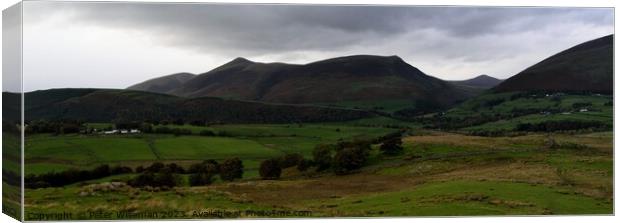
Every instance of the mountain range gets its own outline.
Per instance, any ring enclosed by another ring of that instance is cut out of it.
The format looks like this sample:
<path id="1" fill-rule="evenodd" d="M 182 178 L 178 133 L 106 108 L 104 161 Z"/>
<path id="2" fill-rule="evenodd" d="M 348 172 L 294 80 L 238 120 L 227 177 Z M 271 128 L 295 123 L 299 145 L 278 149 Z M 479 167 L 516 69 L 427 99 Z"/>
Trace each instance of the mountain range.
<path id="1" fill-rule="evenodd" d="M 383 56 L 361 55 L 334 58 L 306 64 L 264 63 L 255 62 L 242 58 L 237 58 L 210 71 L 200 74 L 179 73 L 153 79 L 134 85 L 124 90 L 102 89 L 53 89 L 24 93 L 26 120 L 41 119 L 76 119 L 105 122 L 120 118 L 143 120 L 185 119 L 209 122 L 244 123 L 276 123 L 345 121 L 401 111 L 410 114 L 426 113 L 449 107 L 482 93 L 487 94 L 515 91 L 544 91 L 613 93 L 613 34 L 583 43 L 554 55 L 503 81 L 484 75 L 464 81 L 446 81 L 427 75 L 396 56 Z M 18 119 L 19 103 L 6 104 L 11 101 L 19 101 L 19 94 L 3 92 L 3 107 L 9 111 L 3 118 Z M 348 106 L 341 106 L 351 102 L 361 102 Z M 381 106 L 394 106 L 389 109 L 382 110 Z M 364 107 L 364 103 L 373 105 Z"/>
<path id="2" fill-rule="evenodd" d="M 295 104 L 333 103 L 359 101 L 375 101 L 401 99 L 406 100 L 431 102 L 441 108 L 465 100 L 473 95 L 447 82 L 428 75 L 407 63 L 397 56 L 354 55 L 329 59 L 301 65 L 281 63 L 263 63 L 255 62 L 242 58 L 237 58 L 210 71 L 198 75 L 180 84 L 175 75 L 154 79 L 129 87 L 132 90 L 143 90 L 174 95 L 184 97 L 215 97 L 254 101 Z M 159 86 L 179 86 L 173 89 Z M 175 80 L 174 83 L 166 84 L 169 79 Z"/>
<path id="3" fill-rule="evenodd" d="M 186 98 L 214 97 L 248 101 L 293 104 L 332 104 L 358 102 L 373 102 L 389 100 L 399 100 L 410 106 L 414 104 L 424 104 L 439 108 L 445 108 L 480 94 L 488 89 L 492 92 L 523 91 L 584 91 L 610 94 L 613 90 L 613 34 L 583 43 L 556 54 L 536 64 L 505 80 L 483 75 L 467 80 L 457 81 L 445 81 L 428 75 L 396 56 L 355 55 L 328 59 L 306 64 L 264 63 L 254 62 L 244 58 L 237 58 L 203 74 L 179 73 L 152 79 L 129 87 L 126 89 L 168 94 Z"/>

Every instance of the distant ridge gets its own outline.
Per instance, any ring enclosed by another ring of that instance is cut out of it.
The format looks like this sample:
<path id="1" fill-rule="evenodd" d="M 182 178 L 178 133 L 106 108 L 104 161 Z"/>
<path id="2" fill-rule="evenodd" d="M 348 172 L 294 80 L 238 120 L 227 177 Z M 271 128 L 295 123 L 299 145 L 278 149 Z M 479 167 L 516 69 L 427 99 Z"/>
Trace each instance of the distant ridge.
<path id="1" fill-rule="evenodd" d="M 464 86 L 477 88 L 486 89 L 492 88 L 502 82 L 502 80 L 486 75 L 483 74 L 473 78 L 465 80 L 457 81 L 450 81 L 451 83 Z"/>
<path id="2" fill-rule="evenodd" d="M 447 106 L 466 99 L 473 95 L 447 82 L 428 75 L 407 63 L 398 56 L 354 55 L 323 60 L 302 65 L 281 63 L 258 63 L 239 57 L 210 71 L 198 75 L 174 89 L 164 92 L 183 97 L 215 97 L 268 102 L 301 104 L 316 103 L 332 103 L 356 101 L 376 101 L 398 99 L 404 99 L 412 101 L 423 101 L 433 103 L 437 106 Z"/>

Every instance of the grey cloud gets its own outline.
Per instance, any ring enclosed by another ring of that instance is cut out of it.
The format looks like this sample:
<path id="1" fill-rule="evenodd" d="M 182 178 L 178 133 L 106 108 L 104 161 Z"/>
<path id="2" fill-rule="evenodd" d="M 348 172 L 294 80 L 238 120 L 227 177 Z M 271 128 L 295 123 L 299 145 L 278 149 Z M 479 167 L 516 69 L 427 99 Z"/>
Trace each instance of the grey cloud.
<path id="1" fill-rule="evenodd" d="M 351 6 L 281 5 L 242 5 L 196 4 L 116 3 L 71 3 L 55 2 L 45 3 L 35 9 L 42 20 L 46 13 L 62 13 L 68 11 L 73 12 L 71 21 L 92 25 L 122 27 L 150 32 L 164 40 L 164 43 L 192 49 L 203 50 L 247 51 L 260 54 L 269 52 L 293 50 L 301 48 L 311 50 L 336 50 L 358 44 L 363 41 L 388 38 L 414 30 L 432 28 L 453 36 L 468 38 L 489 34 L 534 31 L 559 22 L 582 22 L 596 25 L 614 23 L 609 9 L 541 8 L 430 7 Z"/>
<path id="2" fill-rule="evenodd" d="M 140 3 L 35 2 L 25 2 L 26 24 L 36 24 L 51 18 L 65 18 L 64 24 L 109 28 L 149 34 L 158 44 L 224 58 L 246 57 L 293 60 L 284 62 L 306 62 L 330 56 L 340 56 L 352 53 L 399 55 L 415 66 L 417 63 L 436 66 L 426 69 L 439 73 L 457 72 L 488 73 L 495 72 L 504 78 L 542 58 L 572 45 L 613 32 L 613 8 L 522 8 L 472 7 L 356 6 L 291 5 L 203 4 Z M 469 69 L 456 71 L 449 69 L 460 66 Z M 524 64 L 502 64 L 510 62 L 528 63 Z"/>

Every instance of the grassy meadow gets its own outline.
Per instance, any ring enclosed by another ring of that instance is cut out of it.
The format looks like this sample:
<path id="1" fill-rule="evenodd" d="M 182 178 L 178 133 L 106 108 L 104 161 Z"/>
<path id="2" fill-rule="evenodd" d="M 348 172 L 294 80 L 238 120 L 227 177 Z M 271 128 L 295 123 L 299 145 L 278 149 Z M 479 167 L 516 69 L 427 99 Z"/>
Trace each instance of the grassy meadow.
<path id="1" fill-rule="evenodd" d="M 20 136 L 13 133 L 3 132 L 2 137 L 2 152 L 3 160 L 2 164 L 3 174 L 2 190 L 3 204 L 3 213 L 18 219 L 21 215 L 21 191 L 19 185 L 21 182 L 20 176 L 21 170 L 21 162 Z M 9 184 L 8 181 L 16 183 Z M 9 174 L 14 173 L 16 174 Z"/>
<path id="2" fill-rule="evenodd" d="M 185 125 L 181 126 L 167 125 L 171 127 L 191 129 L 194 134 L 206 129 L 217 133 L 224 132 L 232 137 L 208 136 L 176 136 L 165 134 L 107 135 L 86 135 L 76 134 L 53 136 L 49 134 L 32 135 L 26 138 L 26 174 L 38 174 L 53 171 L 60 171 L 72 168 L 82 169 L 95 167 L 100 164 L 115 164 L 132 166 L 147 165 L 156 160 L 161 161 L 174 161 L 186 165 L 208 159 L 222 160 L 231 157 L 240 157 L 249 164 L 245 166 L 251 169 L 256 168 L 258 162 L 267 158 L 280 156 L 289 153 L 298 153 L 310 157 L 314 146 L 323 143 L 334 143 L 340 140 L 345 140 L 357 138 L 373 138 L 396 131 L 396 129 L 326 124 L 306 124 L 302 125 L 224 125 L 204 127 Z M 102 128 L 108 125 L 101 123 L 93 124 Z"/>
<path id="3" fill-rule="evenodd" d="M 539 215 L 613 214 L 613 133 L 610 128 L 613 118 L 612 97 L 599 95 L 531 95 L 512 93 L 483 95 L 444 112 L 422 116 L 418 119 L 402 119 L 396 116 L 383 115 L 350 121 L 317 123 L 266 124 L 152 125 L 153 129 L 166 128 L 187 130 L 182 134 L 162 133 L 117 134 L 83 133 L 58 134 L 44 133 L 26 135 L 25 147 L 26 175 L 39 175 L 74 170 L 91 170 L 103 164 L 129 167 L 135 170 L 158 162 L 178 165 L 187 170 L 210 158 L 220 163 L 235 156 L 243 162 L 243 175 L 229 182 L 217 175 L 208 184 L 194 185 L 191 173 L 178 173 L 178 184 L 173 187 L 131 187 L 128 183 L 142 175 L 136 171 L 80 181 L 56 187 L 26 188 L 26 220 L 40 220 L 41 214 L 72 212 L 70 219 L 212 218 L 237 218 L 403 216 Z M 330 169 L 320 170 L 318 164 L 301 171 L 297 166 L 283 168 L 278 179 L 266 179 L 261 174 L 261 161 L 298 154 L 305 159 L 314 160 L 317 146 L 365 140 L 371 143 L 363 166 L 342 174 Z M 610 125 L 603 128 L 529 132 L 516 130 L 520 124 L 567 120 L 594 121 Z M 403 149 L 398 154 L 388 154 L 381 149 L 387 142 L 378 139 L 397 133 Z M 474 120 L 468 126 L 445 129 L 428 127 L 428 121 L 447 121 L 448 126 Z M 88 129 L 114 129 L 113 123 L 85 123 Z M 469 134 L 480 130 L 502 132 L 491 137 Z M 397 111 L 397 102 L 386 102 L 383 109 Z M 5 162 L 4 169 L 16 169 L 17 163 Z"/>
<path id="4" fill-rule="evenodd" d="M 86 196 L 79 193 L 89 186 L 111 181 L 123 181 L 131 178 L 133 174 L 121 175 L 55 188 L 26 189 L 27 213 L 46 213 L 58 211 L 70 211 L 77 213 L 74 219 L 90 219 L 93 212 L 109 212 L 114 214 L 102 219 L 135 218 L 117 213 L 149 213 L 165 210 L 176 212 L 161 218 L 217 218 L 215 211 L 230 211 L 230 217 L 372 216 L 515 215 L 578 214 L 611 214 L 613 205 L 613 149 L 611 132 L 579 134 L 531 134 L 513 137 L 482 137 L 431 131 L 423 131 L 403 138 L 404 153 L 389 157 L 380 153 L 377 146 L 373 146 L 367 166 L 348 175 L 335 175 L 330 172 L 301 172 L 294 168 L 284 169 L 280 180 L 259 180 L 257 169 L 260 160 L 294 151 L 309 156 L 309 147 L 319 143 L 353 137 L 374 136 L 389 133 L 392 129 L 323 125 L 263 125 L 245 126 L 209 126 L 214 132 L 223 130 L 239 133 L 238 137 L 169 136 L 147 134 L 131 136 L 31 136 L 27 143 L 27 172 L 34 173 L 67 168 L 84 168 L 100 163 L 136 165 L 149 163 L 155 159 L 187 164 L 208 158 L 219 159 L 233 155 L 243 158 L 245 170 L 243 179 L 232 182 L 217 181 L 209 186 L 192 187 L 182 186 L 166 191 L 152 191 L 130 187 Z M 548 149 L 546 142 L 552 139 L 559 145 Z M 254 211 L 269 213 L 288 213 L 279 215 L 257 215 Z M 50 153 L 50 150 L 64 150 L 64 153 Z M 113 148 L 123 142 L 123 149 Z"/>

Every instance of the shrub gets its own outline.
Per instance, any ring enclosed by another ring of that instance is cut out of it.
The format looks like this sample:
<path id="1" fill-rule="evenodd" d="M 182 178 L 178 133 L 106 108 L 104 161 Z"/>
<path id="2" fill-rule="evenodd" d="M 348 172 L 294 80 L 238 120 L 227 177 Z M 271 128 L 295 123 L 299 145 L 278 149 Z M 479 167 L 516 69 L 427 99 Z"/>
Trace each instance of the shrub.
<path id="1" fill-rule="evenodd" d="M 303 159 L 298 163 L 297 168 L 299 171 L 303 172 L 310 168 L 313 164 L 312 160 L 304 159 Z"/>
<path id="2" fill-rule="evenodd" d="M 191 173 L 196 173 L 200 172 L 209 171 L 216 173 L 216 174 L 219 173 L 219 165 L 217 161 L 210 159 L 211 160 L 206 160 L 200 163 L 193 164 L 189 167 L 188 172 Z"/>
<path id="3" fill-rule="evenodd" d="M 160 162 L 157 162 L 153 163 L 148 167 L 145 170 L 145 171 L 150 172 L 159 172 L 166 166 L 162 163 Z"/>
<path id="4" fill-rule="evenodd" d="M 53 121 L 39 120 L 35 120 L 27 123 L 25 130 L 26 134 L 45 133 L 52 133 L 56 135 L 63 134 L 77 133 L 88 130 L 82 121 L 73 120 Z M 15 125 L 6 125 L 2 125 L 8 130 L 17 130 Z"/>
<path id="5" fill-rule="evenodd" d="M 188 168 L 188 173 L 196 173 L 200 172 L 200 170 L 202 167 L 202 163 L 198 163 L 190 165 L 189 170 Z"/>
<path id="6" fill-rule="evenodd" d="M 190 172 L 192 172 L 189 178 L 189 182 L 191 186 L 195 186 L 206 185 L 211 184 L 213 180 L 212 179 L 219 171 L 219 166 L 216 161 L 212 160 L 207 160 L 199 164 L 195 164 L 190 167 Z"/>
<path id="7" fill-rule="evenodd" d="M 148 186 L 155 187 L 173 187 L 179 184 L 180 180 L 178 176 L 170 171 L 164 171 L 159 173 L 151 172 L 145 172 L 132 179 L 128 181 L 128 184 L 133 187 L 144 187 Z"/>
<path id="8" fill-rule="evenodd" d="M 537 123 L 524 123 L 518 124 L 515 130 L 518 131 L 541 132 L 563 131 L 570 130 L 576 130 L 593 128 L 595 129 L 606 128 L 610 128 L 606 124 L 598 121 L 590 121 L 568 120 L 564 120 L 562 121 L 548 121 Z"/>
<path id="9" fill-rule="evenodd" d="M 68 134 L 75 133 L 79 133 L 81 128 L 81 125 L 73 123 L 65 123 L 62 125 L 61 132 L 63 134 Z"/>
<path id="10" fill-rule="evenodd" d="M 269 160 L 264 160 L 260 165 L 259 173 L 262 179 L 277 179 L 281 176 L 282 167 L 280 166 L 280 162 L 276 159 L 267 159 Z"/>
<path id="11" fill-rule="evenodd" d="M 213 131 L 209 130 L 203 130 L 198 133 L 202 136 L 214 136 L 216 135 Z"/>
<path id="12" fill-rule="evenodd" d="M 145 133 L 151 133 L 153 132 L 153 128 L 151 124 L 147 123 L 142 123 L 140 126 L 139 130 Z"/>
<path id="13" fill-rule="evenodd" d="M 170 163 L 166 165 L 166 169 L 167 167 L 171 172 L 176 173 L 181 173 L 179 174 L 185 173 L 185 172 L 184 168 L 180 166 L 175 163 Z"/>
<path id="14" fill-rule="evenodd" d="M 383 143 L 380 147 L 380 151 L 381 150 L 383 154 L 388 155 L 394 155 L 399 154 L 403 151 L 402 142 L 401 138 L 394 138 L 384 141 Z"/>
<path id="15" fill-rule="evenodd" d="M 189 176 L 189 182 L 190 186 L 199 186 L 208 185 L 212 183 L 213 181 L 213 176 L 216 174 L 206 173 L 194 173 Z"/>
<path id="16" fill-rule="evenodd" d="M 31 174 L 27 175 L 24 179 L 24 186 L 27 188 L 54 187 L 58 187 L 67 185 L 83 181 L 98 179 L 116 174 L 121 174 L 131 172 L 131 167 L 117 167 L 111 168 L 106 164 L 97 167 L 91 170 L 83 170 L 71 169 L 59 172 L 53 172 L 37 175 Z M 9 172 L 3 172 L 5 175 Z M 4 181 L 8 178 L 3 178 Z"/>
<path id="17" fill-rule="evenodd" d="M 108 176 L 110 176 L 110 169 L 109 165 L 105 164 L 106 165 L 101 165 L 97 167 L 91 171 L 91 175 L 96 178 L 100 178 Z"/>
<path id="18" fill-rule="evenodd" d="M 127 173 L 131 173 L 132 171 L 133 170 L 129 167 L 123 166 L 115 166 L 110 169 L 110 174 L 113 175 L 123 174 Z"/>
<path id="19" fill-rule="evenodd" d="M 159 127 L 155 128 L 154 132 L 160 134 L 174 134 L 175 136 L 184 135 L 190 135 L 192 134 L 191 130 L 187 129 L 179 128 L 171 128 L 164 126 Z"/>
<path id="20" fill-rule="evenodd" d="M 300 161 L 303 160 L 303 156 L 301 154 L 297 153 L 290 153 L 292 154 L 287 154 L 280 158 L 279 162 L 281 168 L 288 168 L 290 167 L 297 166 Z"/>
<path id="21" fill-rule="evenodd" d="M 333 159 L 333 169 L 336 174 L 344 174 L 348 173 L 353 170 L 359 169 L 363 166 L 367 159 L 368 153 L 364 148 L 360 147 L 349 147 L 341 150 L 336 153 Z"/>
<path id="22" fill-rule="evenodd" d="M 313 153 L 313 161 L 314 163 L 317 167 L 317 171 L 321 171 L 329 168 L 332 162 L 332 160 L 333 146 L 329 145 L 318 145 L 314 148 Z"/>
<path id="23" fill-rule="evenodd" d="M 234 179 L 238 179 L 242 178 L 243 172 L 243 166 L 242 161 L 238 158 L 232 158 L 224 161 L 219 167 L 220 178 L 225 181 L 233 181 Z"/>
<path id="24" fill-rule="evenodd" d="M 367 140 L 355 139 L 357 140 L 349 141 L 342 141 L 337 143 L 335 149 L 338 151 L 345 148 L 355 147 L 359 147 L 360 148 L 365 152 L 370 150 L 371 148 L 372 140 Z"/>

